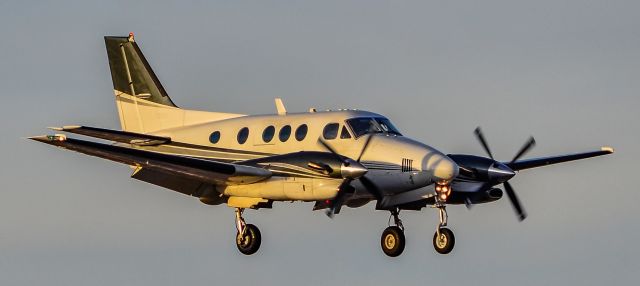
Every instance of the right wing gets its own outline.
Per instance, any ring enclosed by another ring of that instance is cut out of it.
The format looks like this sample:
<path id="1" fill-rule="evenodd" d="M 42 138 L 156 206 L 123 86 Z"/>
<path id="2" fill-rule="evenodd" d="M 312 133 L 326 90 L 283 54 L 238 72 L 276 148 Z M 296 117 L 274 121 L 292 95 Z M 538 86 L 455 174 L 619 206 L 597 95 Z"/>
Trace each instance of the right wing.
<path id="1" fill-rule="evenodd" d="M 271 171 L 256 167 L 225 163 L 201 159 L 159 153 L 126 147 L 93 142 L 69 138 L 63 135 L 41 136 L 28 138 L 36 141 L 62 148 L 122 163 L 144 169 L 150 170 L 191 180 L 218 185 L 251 184 L 268 178 L 272 175 Z"/>
<path id="2" fill-rule="evenodd" d="M 566 155 L 538 158 L 522 160 L 511 163 L 505 163 L 508 167 L 515 171 L 517 171 L 554 164 L 588 158 L 610 154 L 614 152 L 613 148 L 609 147 L 602 147 L 601 150 L 589 152 Z"/>

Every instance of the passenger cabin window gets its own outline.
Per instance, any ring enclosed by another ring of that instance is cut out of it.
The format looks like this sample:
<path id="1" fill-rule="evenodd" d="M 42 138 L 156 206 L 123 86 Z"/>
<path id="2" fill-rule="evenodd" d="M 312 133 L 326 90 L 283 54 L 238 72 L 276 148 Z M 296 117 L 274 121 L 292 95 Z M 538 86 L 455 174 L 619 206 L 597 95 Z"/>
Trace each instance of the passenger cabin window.
<path id="1" fill-rule="evenodd" d="M 339 124 L 337 123 L 329 123 L 324 127 L 323 134 L 324 139 L 331 140 L 336 138 L 337 137 L 339 128 Z"/>
<path id="2" fill-rule="evenodd" d="M 273 126 L 267 126 L 269 127 L 265 128 L 262 134 L 262 138 L 265 143 L 267 143 L 271 142 L 274 136 L 275 132 L 275 127 Z"/>
<path id="3" fill-rule="evenodd" d="M 295 133 L 295 137 L 297 141 L 302 141 L 306 137 L 308 129 L 308 127 L 306 124 L 302 124 L 297 128 Z"/>
<path id="4" fill-rule="evenodd" d="M 239 131 L 237 136 L 237 140 L 239 144 L 243 144 L 247 141 L 249 134 L 249 130 L 246 126 Z"/>
<path id="5" fill-rule="evenodd" d="M 389 120 L 385 118 L 355 118 L 347 120 L 347 124 L 350 126 L 356 137 L 359 137 L 366 134 L 379 133 L 383 133 L 395 135 L 402 136 L 401 134 Z"/>
<path id="6" fill-rule="evenodd" d="M 279 133 L 279 138 L 281 142 L 286 142 L 289 138 L 291 134 L 291 126 L 287 125 L 282 127 Z"/>
<path id="7" fill-rule="evenodd" d="M 340 138 L 343 139 L 347 139 L 352 138 L 347 129 L 346 126 L 343 126 L 341 131 Z"/>
<path id="8" fill-rule="evenodd" d="M 209 141 L 213 144 L 215 144 L 219 142 L 220 138 L 220 131 L 216 131 L 212 133 L 211 134 L 209 137 Z"/>

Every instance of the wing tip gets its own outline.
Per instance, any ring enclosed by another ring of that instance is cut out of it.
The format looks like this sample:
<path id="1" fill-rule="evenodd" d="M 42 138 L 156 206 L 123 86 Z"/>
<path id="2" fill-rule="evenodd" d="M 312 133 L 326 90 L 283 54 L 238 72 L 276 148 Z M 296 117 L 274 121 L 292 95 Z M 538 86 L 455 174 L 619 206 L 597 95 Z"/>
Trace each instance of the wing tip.
<path id="1" fill-rule="evenodd" d="M 614 153 L 615 151 L 613 147 L 607 146 L 603 146 L 602 148 L 601 146 L 601 151 L 608 152 L 610 154 Z"/>
<path id="2" fill-rule="evenodd" d="M 65 131 L 75 129 L 81 128 L 83 126 L 73 125 L 66 125 L 68 126 L 56 127 L 46 127 L 49 129 L 57 131 Z"/>
<path id="3" fill-rule="evenodd" d="M 46 142 L 44 143 L 55 141 L 66 141 L 67 139 L 66 135 L 62 134 L 56 134 L 54 135 L 43 135 L 27 137 L 27 139 L 28 139 L 41 142 Z"/>

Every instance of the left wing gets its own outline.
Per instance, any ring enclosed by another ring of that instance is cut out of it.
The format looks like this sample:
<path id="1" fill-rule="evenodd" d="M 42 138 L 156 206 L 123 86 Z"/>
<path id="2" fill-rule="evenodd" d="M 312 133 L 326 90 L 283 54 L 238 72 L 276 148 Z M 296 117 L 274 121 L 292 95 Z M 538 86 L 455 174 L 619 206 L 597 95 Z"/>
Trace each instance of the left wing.
<path id="1" fill-rule="evenodd" d="M 61 127 L 51 127 L 51 129 L 58 131 L 62 131 L 111 141 L 142 146 L 149 146 L 165 144 L 171 142 L 171 138 L 144 134 L 124 131 L 106 129 L 94 127 L 82 126 L 65 126 Z"/>
<path id="2" fill-rule="evenodd" d="M 248 184 L 257 182 L 268 178 L 272 175 L 271 171 L 256 167 L 233 164 L 182 156 L 165 154 L 138 149 L 68 138 L 62 134 L 52 136 L 40 136 L 28 138 L 36 141 L 62 148 L 122 163 L 144 169 L 151 170 L 184 178 L 212 184 L 221 185 Z"/>
<path id="3" fill-rule="evenodd" d="M 549 165 L 554 164 L 582 159 L 611 154 L 615 151 L 610 147 L 602 147 L 601 150 L 589 152 L 566 155 L 540 158 L 529 159 L 508 163 L 503 163 L 513 170 L 516 171 Z"/>

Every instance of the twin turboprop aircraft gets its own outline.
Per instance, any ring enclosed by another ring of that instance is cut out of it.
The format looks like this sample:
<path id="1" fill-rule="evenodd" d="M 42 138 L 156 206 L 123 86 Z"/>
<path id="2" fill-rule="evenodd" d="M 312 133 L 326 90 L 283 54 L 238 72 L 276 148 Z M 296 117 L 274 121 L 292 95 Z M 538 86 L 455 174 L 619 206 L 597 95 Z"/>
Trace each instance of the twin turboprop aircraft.
<path id="1" fill-rule="evenodd" d="M 406 137 L 385 117 L 379 114 L 359 110 L 317 111 L 313 109 L 303 113 L 287 113 L 282 100 L 276 99 L 277 114 L 256 116 L 180 109 L 169 98 L 131 34 L 127 37 L 106 36 L 105 41 L 113 83 L 117 108 L 122 131 L 83 126 L 67 126 L 52 129 L 113 142 L 109 144 L 70 138 L 63 134 L 30 137 L 36 141 L 129 165 L 134 169 L 132 178 L 198 198 L 205 204 L 214 205 L 224 204 L 235 209 L 237 249 L 247 256 L 258 251 L 261 243 L 260 230 L 254 225 L 246 223 L 242 215 L 245 209 L 271 208 L 274 201 L 295 201 L 314 202 L 314 210 L 324 209 L 330 218 L 339 213 L 343 206 L 358 208 L 374 200 L 376 210 L 388 210 L 393 218 L 381 236 L 381 248 L 386 255 L 394 257 L 402 254 L 405 244 L 404 227 L 399 217 L 400 210 L 420 210 L 428 205 L 439 210 L 440 221 L 432 240 L 437 253 L 447 254 L 453 249 L 455 241 L 453 233 L 447 226 L 447 204 L 480 204 L 499 200 L 504 193 L 496 185 L 502 184 L 520 220 L 527 216 L 508 180 L 521 170 L 613 153 L 613 149 L 606 147 L 596 151 L 544 158 L 519 160 L 535 143 L 532 137 L 510 162 L 495 161 L 481 130 L 476 128 L 476 135 L 489 156 L 447 155 L 425 144 Z"/>

